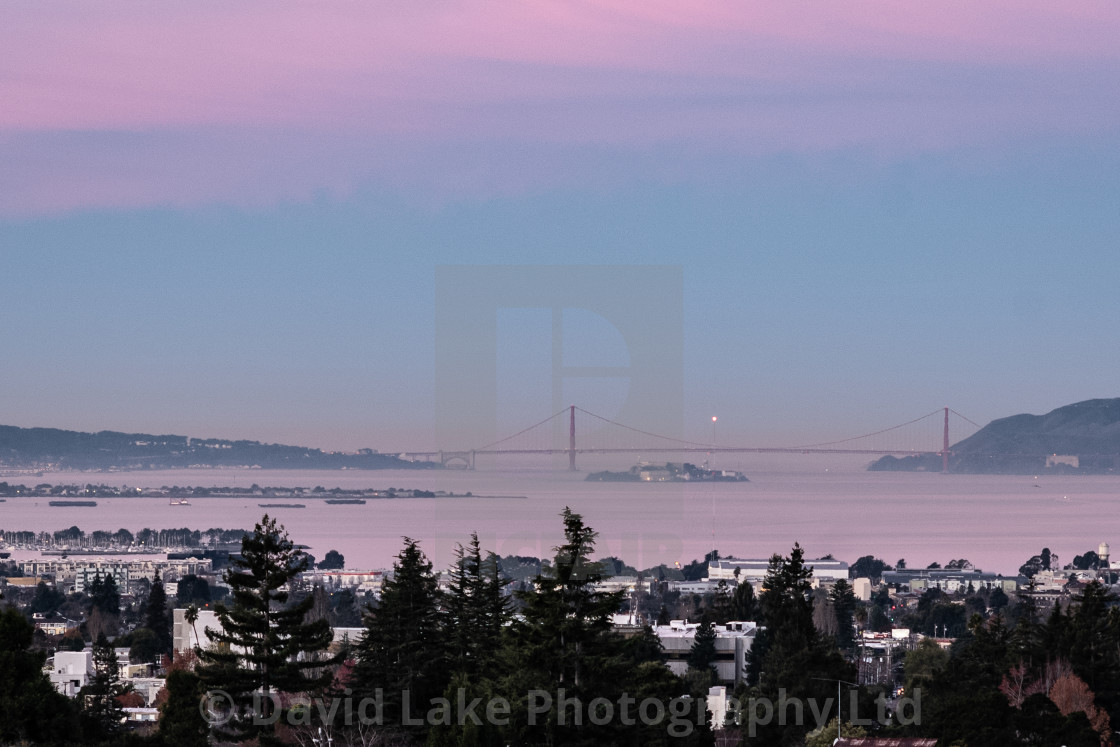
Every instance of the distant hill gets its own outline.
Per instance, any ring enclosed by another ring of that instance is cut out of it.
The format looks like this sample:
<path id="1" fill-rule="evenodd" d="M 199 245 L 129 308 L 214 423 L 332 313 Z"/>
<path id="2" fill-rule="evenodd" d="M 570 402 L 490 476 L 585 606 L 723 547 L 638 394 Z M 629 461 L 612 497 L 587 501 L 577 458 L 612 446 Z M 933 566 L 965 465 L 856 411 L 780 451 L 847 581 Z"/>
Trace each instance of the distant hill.
<path id="1" fill-rule="evenodd" d="M 328 452 L 313 448 L 262 443 L 255 441 L 231 441 L 219 439 L 198 439 L 174 435 L 132 434 L 108 431 L 89 433 L 47 428 L 23 428 L 0 425 L 0 467 L 27 469 L 170 469 L 197 466 L 226 467 L 257 467 L 271 469 L 378 469 L 427 468 L 439 465 L 427 462 L 413 462 L 367 450 L 356 454 Z"/>
<path id="2" fill-rule="evenodd" d="M 1120 471 L 1120 398 L 1088 400 L 1058 408 L 1044 415 L 1022 414 L 995 420 L 971 436 L 951 446 L 950 471 L 964 473 L 997 473 L 1020 474 L 1046 472 L 1092 473 L 1097 474 Z M 870 470 L 937 471 L 941 469 L 941 457 L 933 455 L 898 458 L 887 456 L 870 465 Z"/>

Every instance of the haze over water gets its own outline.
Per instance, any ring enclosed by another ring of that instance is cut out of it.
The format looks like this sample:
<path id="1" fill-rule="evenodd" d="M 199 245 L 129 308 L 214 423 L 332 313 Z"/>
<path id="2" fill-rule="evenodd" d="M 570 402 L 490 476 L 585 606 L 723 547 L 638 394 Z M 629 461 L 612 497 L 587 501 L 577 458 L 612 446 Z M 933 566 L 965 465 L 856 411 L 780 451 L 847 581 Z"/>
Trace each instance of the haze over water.
<path id="1" fill-rule="evenodd" d="M 741 557 L 767 557 L 800 542 L 811 558 L 829 553 L 848 562 L 870 553 L 892 564 L 904 557 L 911 568 L 965 557 L 984 570 L 1012 574 L 1028 558 L 1048 546 L 1064 563 L 1105 541 L 1116 544 L 1115 497 L 1120 487 L 1116 476 L 1011 476 L 865 472 L 865 458 L 766 456 L 711 465 L 746 471 L 748 483 L 585 483 L 584 472 L 510 468 L 472 471 L 389 471 L 191 470 L 118 473 L 57 473 L 38 478 L 6 478 L 10 482 L 87 483 L 157 488 L 164 485 L 377 488 L 411 488 L 500 497 L 370 500 L 364 505 L 324 505 L 319 498 L 191 498 L 190 506 L 170 506 L 160 498 L 99 498 L 97 508 L 49 508 L 45 498 L 10 498 L 0 505 L 0 529 L 54 531 L 75 525 L 87 532 L 123 528 L 250 528 L 266 511 L 278 517 L 295 540 L 320 559 L 330 549 L 340 550 L 351 568 L 389 567 L 404 535 L 415 537 L 439 568 L 449 563 L 455 545 L 477 530 L 485 548 L 503 554 L 550 556 L 561 535 L 560 510 L 569 505 L 600 533 L 599 555 L 617 555 L 638 568 L 696 559 L 712 548 Z M 258 503 L 304 502 L 308 508 L 259 508 Z M 587 461 L 587 469 L 605 468 Z"/>

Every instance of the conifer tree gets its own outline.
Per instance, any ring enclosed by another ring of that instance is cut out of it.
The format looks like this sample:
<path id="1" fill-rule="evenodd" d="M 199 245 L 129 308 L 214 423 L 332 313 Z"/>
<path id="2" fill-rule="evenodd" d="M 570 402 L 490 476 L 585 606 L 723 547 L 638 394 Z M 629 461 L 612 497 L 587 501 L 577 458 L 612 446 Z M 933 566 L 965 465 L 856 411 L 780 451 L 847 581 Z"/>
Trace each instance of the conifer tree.
<path id="1" fill-rule="evenodd" d="M 101 635 L 94 644 L 92 651 L 94 671 L 87 685 L 80 690 L 79 699 L 82 710 L 82 718 L 87 737 L 95 737 L 97 741 L 107 741 L 119 734 L 122 728 L 123 710 L 117 698 L 126 691 L 120 680 L 118 664 L 114 649 L 105 636 Z"/>
<path id="2" fill-rule="evenodd" d="M 836 639 L 837 647 L 842 651 L 846 651 L 852 648 L 855 639 L 854 622 L 854 616 L 858 601 L 851 585 L 844 579 L 838 579 L 829 593 L 830 600 L 836 620 Z"/>
<path id="3" fill-rule="evenodd" d="M 73 743 L 79 730 L 78 720 L 72 701 L 55 690 L 43 668 L 46 653 L 31 649 L 34 628 L 14 606 L 0 609 L 0 720 L 0 744 L 58 744 Z"/>
<path id="4" fill-rule="evenodd" d="M 201 663 L 197 671 L 206 688 L 223 690 L 233 698 L 235 715 L 228 723 L 216 730 L 221 737 L 241 741 L 255 737 L 263 744 L 275 743 L 272 695 L 320 691 L 330 683 L 333 674 L 324 667 L 333 661 L 320 656 L 331 643 L 332 633 L 326 620 L 305 621 L 306 615 L 313 603 L 311 595 L 294 605 L 289 605 L 289 585 L 308 565 L 307 557 L 295 548 L 283 527 L 266 514 L 252 534 L 243 537 L 241 555 L 224 575 L 232 591 L 232 605 L 216 604 L 220 627 L 216 630 L 208 628 L 204 631 L 211 645 L 197 650 Z M 256 714 L 251 713 L 255 693 L 263 712 Z"/>
<path id="5" fill-rule="evenodd" d="M 168 673 L 166 680 L 166 701 L 160 706 L 159 734 L 164 744 L 179 747 L 205 747 L 208 742 L 208 726 L 200 711 L 199 703 L 203 693 L 200 678 L 193 672 L 186 669 L 176 669 Z"/>
<path id="6" fill-rule="evenodd" d="M 97 609 L 104 615 L 116 616 L 120 614 L 120 595 L 118 586 L 112 574 L 107 573 L 103 576 L 99 574 L 90 583 L 87 589 L 87 593 L 90 609 Z"/>
<path id="7" fill-rule="evenodd" d="M 1027 668 L 1032 670 L 1047 658 L 1041 646 L 1041 630 L 1038 606 L 1035 593 L 1037 587 L 1035 581 L 1031 579 L 1026 589 L 1017 595 L 1018 620 L 1011 633 L 1011 647 L 1014 653 Z"/>
<path id="8" fill-rule="evenodd" d="M 710 619 L 705 618 L 699 625 L 696 630 L 693 643 L 690 649 L 687 661 L 689 668 L 706 673 L 714 671 L 713 667 L 716 657 L 716 642 L 717 638 L 714 626 Z"/>
<path id="9" fill-rule="evenodd" d="M 164 586 L 157 570 L 150 590 L 145 610 L 145 626 L 156 635 L 160 643 L 160 653 L 167 654 L 171 652 L 172 642 L 170 622 L 167 613 L 167 598 Z"/>
<path id="10" fill-rule="evenodd" d="M 447 679 L 447 656 L 439 612 L 442 597 L 432 565 L 414 540 L 406 537 L 393 569 L 392 578 L 384 582 L 379 605 L 367 615 L 365 635 L 355 648 L 357 661 L 351 680 L 355 698 L 376 698 L 381 689 L 383 725 L 390 730 L 404 727 L 404 698 L 408 699 L 409 719 L 426 714 L 432 698 L 442 695 Z"/>
<path id="11" fill-rule="evenodd" d="M 611 697 L 624 683 L 624 643 L 611 629 L 611 617 L 620 607 L 622 592 L 607 593 L 597 590 L 595 586 L 602 578 L 599 566 L 590 559 L 595 547 L 596 533 L 584 524 L 582 517 L 566 507 L 563 513 L 565 543 L 557 548 L 552 569 L 535 577 L 535 591 L 517 592 L 524 605 L 520 618 L 511 625 L 508 651 L 515 673 L 507 684 L 507 691 L 515 700 L 515 716 L 521 713 L 527 693 L 534 689 L 555 693 L 562 687 L 568 697 L 581 698 L 585 703 L 596 697 Z M 581 729 L 558 726 L 555 703 L 546 723 L 531 727 L 521 722 L 522 730 L 511 740 L 518 743 L 597 744 L 610 742 L 609 731 L 598 731 L 585 724 Z"/>
<path id="12" fill-rule="evenodd" d="M 732 596 L 731 619 L 737 621 L 753 621 L 756 614 L 756 601 L 753 587 L 747 580 L 740 580 Z"/>
<path id="13" fill-rule="evenodd" d="M 761 628 L 749 653 L 747 669 L 748 683 L 756 686 L 755 692 L 776 702 L 784 689 L 788 697 L 806 699 L 815 697 L 819 703 L 835 695 L 836 680 L 853 681 L 856 669 L 841 657 L 831 637 L 819 635 L 813 621 L 812 570 L 804 564 L 803 550 L 796 543 L 788 558 L 777 555 L 772 556 L 759 600 Z M 759 730 L 758 744 L 795 744 L 804 738 L 806 727 L 800 724 L 772 724 Z"/>
<path id="14" fill-rule="evenodd" d="M 732 619 L 733 607 L 732 591 L 725 579 L 720 579 L 713 596 L 710 614 L 706 615 L 714 624 L 725 624 Z"/>
<path id="15" fill-rule="evenodd" d="M 456 560 L 451 570 L 451 578 L 446 599 L 445 639 L 449 642 L 449 664 L 453 670 L 475 680 L 493 674 L 494 656 L 499 646 L 502 630 L 509 617 L 509 603 L 504 591 L 509 582 L 501 578 L 497 557 L 491 553 L 483 560 L 477 533 L 473 533 L 466 549 L 460 544 L 456 549 Z"/>

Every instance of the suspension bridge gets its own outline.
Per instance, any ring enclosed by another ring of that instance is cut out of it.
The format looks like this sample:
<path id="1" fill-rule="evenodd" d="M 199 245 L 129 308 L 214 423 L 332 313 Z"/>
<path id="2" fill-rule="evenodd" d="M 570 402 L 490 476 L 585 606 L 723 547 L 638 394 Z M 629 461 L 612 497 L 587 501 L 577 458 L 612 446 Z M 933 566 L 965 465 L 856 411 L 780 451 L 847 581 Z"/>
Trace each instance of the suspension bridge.
<path id="1" fill-rule="evenodd" d="M 569 468 L 576 471 L 576 456 L 582 454 L 725 454 L 746 453 L 769 454 L 847 454 L 909 456 L 936 455 L 941 457 L 943 472 L 949 470 L 951 415 L 967 425 L 970 434 L 982 426 L 948 407 L 944 407 L 904 423 L 848 438 L 820 443 L 787 446 L 733 445 L 692 441 L 654 433 L 627 425 L 571 405 L 534 424 L 505 437 L 474 449 L 454 451 L 411 451 L 400 454 L 404 458 L 437 461 L 446 467 L 474 468 L 477 456 L 500 455 L 567 455 Z"/>

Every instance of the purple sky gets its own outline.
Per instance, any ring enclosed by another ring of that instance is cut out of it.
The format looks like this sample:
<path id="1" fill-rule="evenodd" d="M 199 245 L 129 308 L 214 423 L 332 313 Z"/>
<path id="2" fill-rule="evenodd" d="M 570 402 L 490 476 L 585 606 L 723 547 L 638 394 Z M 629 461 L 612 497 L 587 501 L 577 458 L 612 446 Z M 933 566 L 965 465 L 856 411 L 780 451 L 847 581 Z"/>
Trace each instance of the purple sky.
<path id="1" fill-rule="evenodd" d="M 1019 412 L 1042 412 L 1083 398 L 1115 396 L 1120 264 L 1120 6 L 1113 2 L 769 3 L 570 2 L 246 3 L 32 3 L 0 0 L 0 336 L 8 363 L 0 379 L 0 424 L 250 438 L 340 448 L 433 447 L 434 273 L 440 265 L 679 265 L 684 275 L 684 434 L 707 438 L 716 412 L 729 440 L 801 443 L 840 438 L 905 421 L 946 404 L 981 422 Z M 529 424 L 551 412 L 530 388 L 505 398 L 522 404 L 499 420 Z"/>
<path id="2" fill-rule="evenodd" d="M 241 2 L 164 5 L 7 2 L 0 40 L 0 154 L 7 168 L 0 178 L 0 215 L 27 217 L 84 208 L 224 204 L 262 206 L 324 194 L 347 194 L 370 179 L 439 199 L 516 194 L 555 187 L 587 187 L 562 154 L 550 159 L 539 150 L 596 147 L 649 157 L 664 180 L 690 179 L 691 158 L 815 152 L 858 147 L 881 159 L 970 145 L 997 149 L 1037 135 L 1091 136 L 1116 131 L 1115 91 L 1120 10 L 1114 3 L 954 2 L 931 4 L 876 2 L 803 4 L 672 3 L 632 2 L 266 4 Z M 522 155 L 500 165 L 471 152 L 490 143 L 521 143 Z M 448 163 L 423 158 L 432 147 L 466 151 Z"/>

